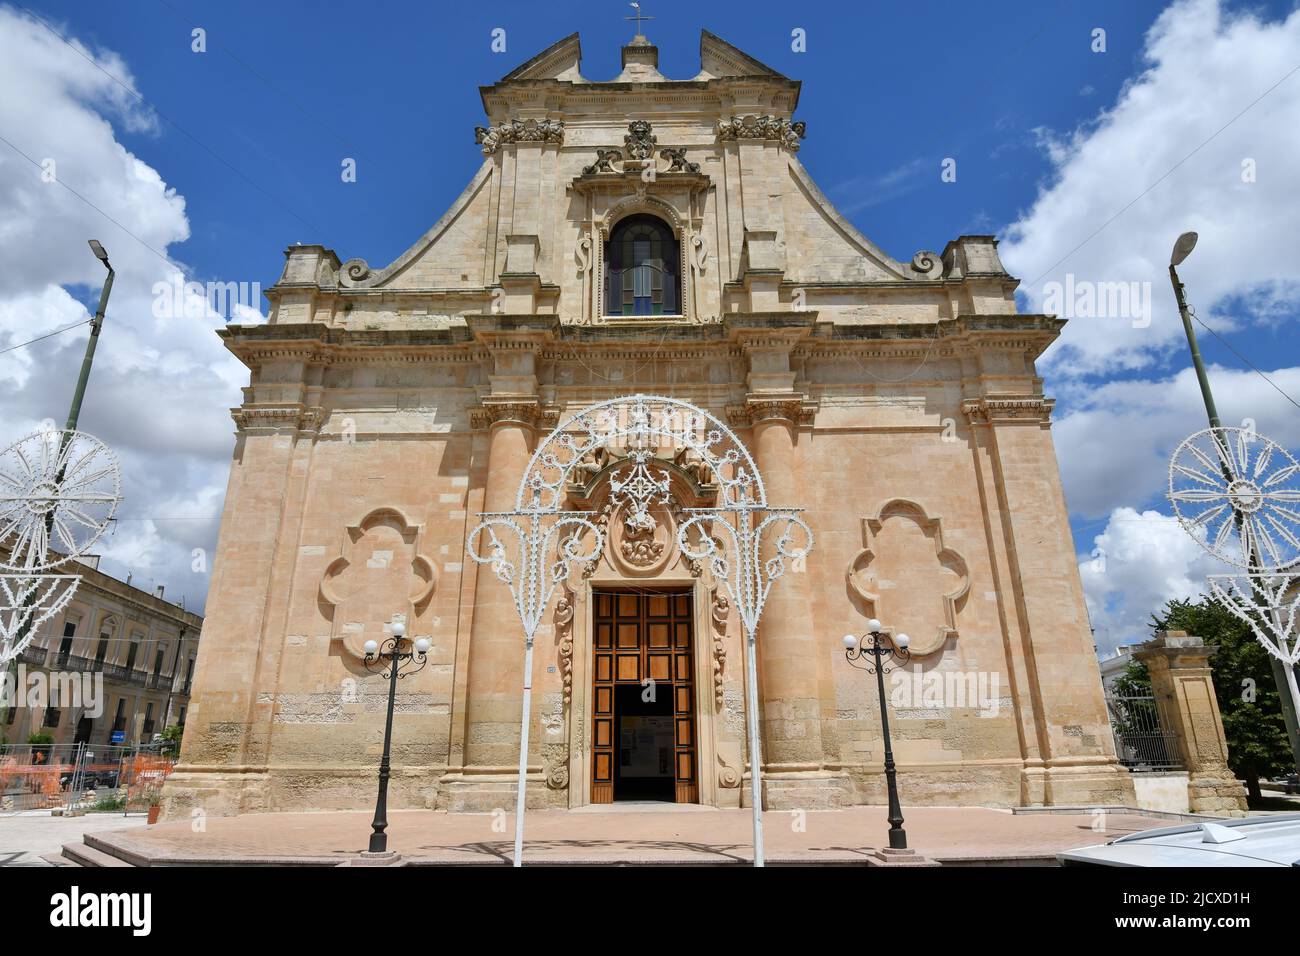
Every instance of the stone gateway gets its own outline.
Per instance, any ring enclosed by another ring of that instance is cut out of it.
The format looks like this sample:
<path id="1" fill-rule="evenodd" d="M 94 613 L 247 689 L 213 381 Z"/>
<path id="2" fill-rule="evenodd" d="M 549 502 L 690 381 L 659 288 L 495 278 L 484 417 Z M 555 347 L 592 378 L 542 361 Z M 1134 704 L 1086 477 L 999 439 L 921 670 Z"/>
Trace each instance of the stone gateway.
<path id="1" fill-rule="evenodd" d="M 747 798 L 746 707 L 759 709 L 764 803 L 774 810 L 885 802 L 877 688 L 844 660 L 841 638 L 874 618 L 912 638 L 910 664 L 892 677 L 890 723 L 905 803 L 947 805 L 1132 804 L 1132 783 L 1115 758 L 1050 431 L 1051 408 L 1034 363 L 1064 325 L 1051 315 L 1020 315 L 993 236 L 965 235 L 902 262 L 887 255 L 830 205 L 798 158 L 818 137 L 796 117 L 801 86 L 707 31 L 700 38 L 700 73 L 683 81 L 661 75 L 656 47 L 640 34 L 622 49 L 622 72 L 610 82 L 584 78 L 577 34 L 559 41 L 481 92 L 487 121 L 474 134 L 483 162 L 450 210 L 394 262 L 380 268 L 314 244 L 290 246 L 265 326 L 229 326 L 220 335 L 251 372 L 235 421 L 234 453 L 182 761 L 166 786 L 165 815 L 370 807 L 372 803 L 388 686 L 362 666 L 363 646 L 402 619 L 409 637 L 432 641 L 429 665 L 398 687 L 390 806 L 482 811 L 513 806 L 524 684 L 532 681 L 528 806 L 569 807 L 634 798 L 738 807 Z M 605 536 L 602 553 L 571 575 L 547 609 L 528 676 L 519 617 L 504 584 L 464 552 L 480 513 L 510 511 L 532 451 L 564 420 L 592 404 L 640 393 L 680 399 L 727 423 L 752 455 L 772 504 L 803 508 L 817 548 L 773 587 L 758 628 L 757 701 L 746 692 L 741 619 L 709 567 L 676 547 L 686 509 L 717 507 L 720 478 L 688 445 L 655 447 L 636 479 L 661 490 L 635 508 L 616 490 L 633 479 L 629 447 L 601 448 L 582 461 L 563 490 L 565 508 L 592 514 Z"/>

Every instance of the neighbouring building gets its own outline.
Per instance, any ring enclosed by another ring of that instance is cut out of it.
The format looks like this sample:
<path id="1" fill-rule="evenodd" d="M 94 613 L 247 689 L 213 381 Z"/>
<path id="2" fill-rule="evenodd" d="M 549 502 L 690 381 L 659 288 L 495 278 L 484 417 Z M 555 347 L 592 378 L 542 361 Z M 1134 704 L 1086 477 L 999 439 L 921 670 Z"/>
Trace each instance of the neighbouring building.
<path id="1" fill-rule="evenodd" d="M 759 708 L 766 803 L 776 809 L 884 802 L 880 716 L 874 679 L 846 663 L 840 638 L 873 618 L 912 636 L 911 663 L 890 677 L 893 741 L 908 804 L 1131 805 L 1132 779 L 1115 757 L 1052 440 L 1051 410 L 1034 363 L 1065 325 L 1052 315 L 1020 314 L 993 236 L 968 234 L 900 261 L 879 248 L 829 203 L 799 159 L 803 150 L 862 149 L 860 129 L 807 130 L 797 116 L 801 85 L 706 31 L 697 76 L 677 81 L 659 73 L 657 48 L 639 34 L 622 51 L 623 72 L 608 82 L 582 76 L 578 35 L 564 38 L 481 91 L 486 120 L 474 138 L 483 160 L 452 207 L 392 263 L 380 267 L 311 243 L 289 246 L 265 326 L 229 326 L 219 334 L 251 373 L 235 422 L 234 452 L 182 761 L 166 785 L 165 814 L 366 807 L 373 798 L 388 683 L 363 666 L 364 642 L 383 639 L 395 616 L 434 645 L 428 666 L 399 683 L 390 805 L 478 810 L 512 805 L 523 684 L 535 687 L 529 763 L 530 802 L 560 808 L 638 796 L 734 807 L 747 798 L 746 707 Z M 511 510 L 532 451 L 576 411 L 636 392 L 683 400 L 730 427 L 752 453 L 772 504 L 805 507 L 816 550 L 775 585 L 759 626 L 757 700 L 747 699 L 740 621 L 707 566 L 684 558 L 674 544 L 684 508 L 716 505 L 717 481 L 684 447 L 658 447 L 652 470 L 672 487 L 645 521 L 611 505 L 610 482 L 627 480 L 626 448 L 594 454 L 566 493 L 566 507 L 592 512 L 608 531 L 605 548 L 549 606 L 528 676 L 518 614 L 492 570 L 465 557 L 466 538 L 480 513 Z M 649 677 L 666 691 L 645 697 Z"/>
<path id="2" fill-rule="evenodd" d="M 130 745 L 147 744 L 167 726 L 186 724 L 203 618 L 164 598 L 163 586 L 148 592 L 100 571 L 97 555 L 70 562 L 65 572 L 82 576 L 74 596 L 66 608 L 39 627 L 30 642 L 10 665 L 15 674 L 28 676 L 27 686 L 34 686 L 34 673 L 103 679 L 98 701 L 78 692 L 71 700 L 49 700 L 49 706 L 13 706 L 0 711 L 0 735 L 11 744 L 25 744 L 31 734 L 49 734 L 55 744 Z"/>

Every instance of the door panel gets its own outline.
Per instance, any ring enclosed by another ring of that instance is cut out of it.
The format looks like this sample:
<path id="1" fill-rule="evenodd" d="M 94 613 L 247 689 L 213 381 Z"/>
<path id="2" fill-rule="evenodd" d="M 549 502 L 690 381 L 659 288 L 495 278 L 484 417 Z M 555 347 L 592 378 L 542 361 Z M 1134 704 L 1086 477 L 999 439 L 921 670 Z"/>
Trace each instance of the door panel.
<path id="1" fill-rule="evenodd" d="M 673 790 L 677 803 L 698 801 L 694 712 L 694 681 L 692 655 L 693 605 L 691 594 L 646 594 L 638 592 L 596 592 L 593 596 L 593 717 L 591 802 L 606 803 L 616 799 L 620 748 L 617 686 L 640 685 L 643 678 L 653 679 L 655 696 L 671 705 L 672 733 L 663 739 L 672 743 Z"/>

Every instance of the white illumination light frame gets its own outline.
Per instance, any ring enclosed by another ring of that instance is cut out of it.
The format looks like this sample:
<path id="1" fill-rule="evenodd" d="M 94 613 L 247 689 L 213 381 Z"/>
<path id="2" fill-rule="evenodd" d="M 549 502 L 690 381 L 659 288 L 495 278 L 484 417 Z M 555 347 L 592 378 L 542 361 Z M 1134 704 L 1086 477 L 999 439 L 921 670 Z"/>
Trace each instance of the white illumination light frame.
<path id="1" fill-rule="evenodd" d="M 573 564 L 592 561 L 603 551 L 602 535 L 588 513 L 563 510 L 575 468 L 598 451 L 634 459 L 634 469 L 611 489 L 644 510 L 652 496 L 668 498 L 667 482 L 656 481 L 645 466 L 656 450 L 687 450 L 707 468 L 719 490 L 716 507 L 689 509 L 677 535 L 679 549 L 688 559 L 705 561 L 738 610 L 745 632 L 748 742 L 751 773 L 755 866 L 763 866 L 761 767 L 755 647 L 759 619 L 773 583 L 789 568 L 800 570 L 813 545 L 813 535 L 796 508 L 769 507 L 761 476 L 749 451 L 731 429 L 713 415 L 685 401 L 662 396 L 640 394 L 600 402 L 566 419 L 538 445 L 520 483 L 513 512 L 485 513 L 468 537 L 467 551 L 474 561 L 491 566 L 498 579 L 509 587 L 525 633 L 525 678 L 513 865 L 521 866 L 534 636 L 556 588 L 566 579 Z M 764 536 L 772 539 L 764 557 Z"/>

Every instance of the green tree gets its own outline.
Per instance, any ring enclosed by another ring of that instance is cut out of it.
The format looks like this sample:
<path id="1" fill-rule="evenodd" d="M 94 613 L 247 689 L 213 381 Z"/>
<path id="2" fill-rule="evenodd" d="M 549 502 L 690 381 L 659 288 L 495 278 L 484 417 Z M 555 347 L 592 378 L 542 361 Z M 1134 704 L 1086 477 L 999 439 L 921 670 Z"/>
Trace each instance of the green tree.
<path id="1" fill-rule="evenodd" d="M 162 744 L 161 751 L 165 754 L 172 756 L 178 755 L 184 728 L 178 725 L 172 725 L 164 728 L 160 735 Z"/>
<path id="2" fill-rule="evenodd" d="M 1254 638 L 1249 627 L 1213 598 L 1203 597 L 1199 602 L 1176 600 L 1168 602 L 1162 616 L 1152 615 L 1153 630 L 1180 630 L 1204 639 L 1207 645 L 1218 645 L 1219 651 L 1209 659 L 1229 752 L 1228 764 L 1234 774 L 1245 781 L 1251 799 L 1260 799 L 1259 779 L 1284 773 L 1291 765 L 1291 755 L 1279 699 L 1267 652 Z"/>

